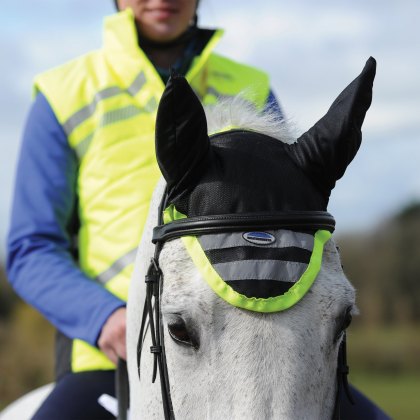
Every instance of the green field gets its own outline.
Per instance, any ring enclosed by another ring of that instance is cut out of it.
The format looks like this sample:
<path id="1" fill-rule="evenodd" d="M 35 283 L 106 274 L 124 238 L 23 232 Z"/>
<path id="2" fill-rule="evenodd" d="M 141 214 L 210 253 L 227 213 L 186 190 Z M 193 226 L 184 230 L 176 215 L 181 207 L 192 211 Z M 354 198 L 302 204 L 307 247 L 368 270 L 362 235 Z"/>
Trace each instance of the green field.
<path id="1" fill-rule="evenodd" d="M 420 419 L 420 375 L 400 374 L 393 375 L 383 374 L 368 374 L 355 372 L 350 375 L 350 382 L 371 399 L 395 420 L 416 420 Z"/>
<path id="2" fill-rule="evenodd" d="M 414 326 L 359 328 L 350 327 L 348 334 L 348 362 L 350 366 L 350 382 L 370 398 L 394 419 L 399 420 L 420 420 L 420 329 L 418 325 Z"/>

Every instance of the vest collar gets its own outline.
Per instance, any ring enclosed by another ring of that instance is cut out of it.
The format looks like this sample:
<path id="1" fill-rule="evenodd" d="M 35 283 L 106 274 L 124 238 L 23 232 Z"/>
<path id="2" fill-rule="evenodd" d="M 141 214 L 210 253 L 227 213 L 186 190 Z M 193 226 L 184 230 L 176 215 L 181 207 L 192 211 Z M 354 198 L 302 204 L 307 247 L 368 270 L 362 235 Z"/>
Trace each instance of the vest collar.
<path id="1" fill-rule="evenodd" d="M 105 18 L 104 23 L 104 46 L 106 51 L 123 52 L 131 54 L 136 54 L 139 48 L 138 46 L 136 30 L 133 13 L 131 9 L 128 9 L 112 15 Z"/>
<path id="2" fill-rule="evenodd" d="M 142 71 L 147 81 L 155 84 L 155 89 L 160 95 L 163 93 L 164 85 L 157 71 L 144 52 L 139 46 L 133 11 L 130 8 L 105 18 L 104 25 L 104 47 L 105 55 L 109 64 L 114 70 L 119 77 L 123 85 L 129 84 L 138 77 Z M 196 78 L 204 67 L 223 34 L 223 30 L 216 30 L 214 34 L 204 48 L 201 54 L 193 60 L 193 63 L 186 76 L 187 80 L 192 84 L 194 78 Z"/>

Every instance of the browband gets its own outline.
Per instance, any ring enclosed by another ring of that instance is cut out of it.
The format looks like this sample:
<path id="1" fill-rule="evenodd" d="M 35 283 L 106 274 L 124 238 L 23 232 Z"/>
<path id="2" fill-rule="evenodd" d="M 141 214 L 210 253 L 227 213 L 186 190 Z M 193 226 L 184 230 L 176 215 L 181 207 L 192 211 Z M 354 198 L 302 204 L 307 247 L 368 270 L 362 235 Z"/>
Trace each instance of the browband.
<path id="1" fill-rule="evenodd" d="M 331 214 L 325 211 L 295 211 L 291 212 L 284 212 L 269 214 L 265 213 L 231 214 L 183 218 L 178 220 L 156 226 L 153 230 L 152 243 L 163 242 L 184 236 L 193 236 L 214 233 L 222 233 L 226 232 L 258 230 L 265 229 L 269 230 L 274 229 L 306 230 L 327 230 L 332 233 L 335 228 L 335 219 Z"/>

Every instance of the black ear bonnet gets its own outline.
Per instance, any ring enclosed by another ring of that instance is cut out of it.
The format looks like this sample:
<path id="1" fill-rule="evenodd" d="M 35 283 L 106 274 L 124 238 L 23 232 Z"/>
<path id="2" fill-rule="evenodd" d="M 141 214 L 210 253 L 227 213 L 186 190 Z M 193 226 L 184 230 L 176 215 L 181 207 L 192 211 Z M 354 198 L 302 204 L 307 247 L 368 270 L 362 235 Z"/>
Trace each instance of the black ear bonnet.
<path id="1" fill-rule="evenodd" d="M 266 135 L 238 128 L 208 137 L 206 116 L 199 100 L 183 77 L 171 75 L 159 105 L 156 126 L 156 153 L 159 166 L 167 183 L 166 205 L 163 214 L 165 225 L 155 228 L 154 242 L 162 241 L 169 231 L 176 229 L 195 265 L 212 289 L 223 299 L 234 306 L 260 312 L 273 312 L 287 309 L 294 305 L 307 293 L 321 268 L 324 245 L 329 239 L 335 223 L 331 215 L 326 212 L 331 191 L 357 152 L 361 142 L 361 127 L 372 98 L 372 87 L 376 65 L 375 60 L 370 58 L 362 72 L 338 97 L 323 118 L 293 144 L 287 144 Z M 284 224 L 284 218 L 299 216 L 301 224 Z M 327 223 L 318 224 L 318 218 L 326 215 Z"/>
<path id="2" fill-rule="evenodd" d="M 331 190 L 355 155 L 361 143 L 361 126 L 372 99 L 372 87 L 376 65 L 375 60 L 370 58 L 361 74 L 340 94 L 323 118 L 291 145 L 255 132 L 237 129 L 208 137 L 206 118 L 201 104 L 186 80 L 180 76 L 172 76 L 167 85 L 159 106 L 156 127 L 156 151 L 158 163 L 168 185 L 168 200 L 182 213 L 190 217 L 197 216 L 256 212 L 326 210 Z"/>

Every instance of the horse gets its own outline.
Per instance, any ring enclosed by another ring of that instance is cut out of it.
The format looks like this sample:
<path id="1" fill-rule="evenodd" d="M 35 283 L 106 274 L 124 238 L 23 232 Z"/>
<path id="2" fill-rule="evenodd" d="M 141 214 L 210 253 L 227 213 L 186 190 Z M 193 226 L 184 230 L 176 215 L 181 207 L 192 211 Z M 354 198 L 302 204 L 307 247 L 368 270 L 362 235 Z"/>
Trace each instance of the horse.
<path id="1" fill-rule="evenodd" d="M 272 115 L 258 113 L 245 101 L 238 100 L 214 106 L 206 113 L 194 92 L 182 76 L 173 75 L 167 85 L 158 108 L 156 127 L 156 157 L 163 176 L 152 198 L 149 215 L 138 251 L 127 307 L 127 360 L 130 390 L 130 419 L 167 419 L 324 419 L 340 417 L 339 394 L 346 390 L 345 331 L 357 311 L 354 289 L 343 271 L 338 250 L 331 235 L 335 222 L 326 209 L 331 191 L 356 154 L 361 143 L 361 127 L 371 102 L 376 63 L 371 56 L 360 75 L 336 98 L 324 117 L 297 139 L 290 135 L 287 124 Z"/>
<path id="2" fill-rule="evenodd" d="M 287 124 L 271 112 L 260 113 L 244 99 L 223 100 L 205 110 L 184 77 L 172 74 L 158 107 L 156 126 L 156 157 L 163 176 L 155 190 L 137 256 L 127 304 L 127 361 L 130 391 L 130 419 L 297 419 L 338 419 L 340 415 L 339 396 L 346 388 L 345 331 L 357 310 L 354 289 L 343 272 L 338 251 L 331 234 L 336 223 L 327 210 L 330 193 L 361 145 L 361 127 L 371 103 L 376 61 L 371 57 L 358 77 L 339 95 L 323 118 L 296 140 Z M 0 419 L 29 418 L 52 388 L 51 383 L 23 397 L 0 414 Z"/>

